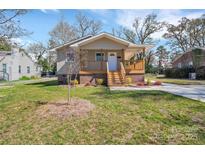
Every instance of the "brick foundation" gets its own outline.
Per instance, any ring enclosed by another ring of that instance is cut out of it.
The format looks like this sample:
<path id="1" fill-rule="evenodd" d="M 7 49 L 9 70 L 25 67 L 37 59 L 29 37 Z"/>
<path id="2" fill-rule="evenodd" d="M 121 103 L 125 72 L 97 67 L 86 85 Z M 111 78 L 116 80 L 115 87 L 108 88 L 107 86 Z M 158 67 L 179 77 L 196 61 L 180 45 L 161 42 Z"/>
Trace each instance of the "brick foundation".
<path id="1" fill-rule="evenodd" d="M 67 84 L 67 75 L 63 74 L 64 75 L 57 75 L 58 79 L 58 84 Z M 75 75 L 72 75 L 71 80 L 74 80 L 75 79 Z M 77 75 L 77 79 L 79 82 L 79 75 Z"/>
<path id="2" fill-rule="evenodd" d="M 80 77 L 80 84 L 92 83 L 90 84 L 95 85 L 96 83 L 96 79 L 101 78 L 99 79 L 103 79 L 104 82 L 103 83 L 105 86 L 107 83 L 107 79 L 106 74 L 92 74 L 88 75 L 80 75 L 79 79 Z"/>
<path id="3" fill-rule="evenodd" d="M 106 85 L 107 83 L 107 79 L 106 74 L 92 74 L 88 75 L 78 75 L 77 79 L 81 85 L 82 84 L 91 83 L 93 85 L 97 84 L 96 83 L 96 79 L 97 79 L 99 78 L 104 80 L 103 84 Z M 58 75 L 58 83 L 61 84 L 67 84 L 67 75 Z M 72 81 L 74 78 L 74 74 L 72 77 Z"/>
<path id="4" fill-rule="evenodd" d="M 130 74 L 125 76 L 128 77 L 132 78 L 132 82 L 135 83 L 140 82 L 144 82 L 144 74 Z"/>
<path id="5" fill-rule="evenodd" d="M 93 85 L 97 84 L 96 83 L 96 79 L 99 78 L 104 80 L 103 84 L 106 85 L 107 85 L 107 75 L 105 74 L 87 74 L 85 75 L 78 75 L 77 79 L 81 85 L 82 84 L 91 83 Z M 135 83 L 140 82 L 144 82 L 144 74 L 129 74 L 125 76 L 128 77 L 132 78 L 132 82 Z M 67 75 L 58 75 L 58 83 L 61 84 L 66 84 L 67 82 Z M 74 78 L 74 76 L 72 76 L 72 81 Z"/>

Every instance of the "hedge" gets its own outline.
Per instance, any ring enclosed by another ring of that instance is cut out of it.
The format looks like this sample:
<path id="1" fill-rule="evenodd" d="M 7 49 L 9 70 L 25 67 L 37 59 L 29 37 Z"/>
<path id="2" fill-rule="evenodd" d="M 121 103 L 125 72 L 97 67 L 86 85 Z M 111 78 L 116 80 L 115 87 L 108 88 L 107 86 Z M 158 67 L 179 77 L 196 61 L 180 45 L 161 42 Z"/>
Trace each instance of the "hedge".
<path id="1" fill-rule="evenodd" d="M 185 78 L 189 78 L 189 73 L 191 73 L 195 72 L 193 68 L 183 67 L 185 68 L 170 68 L 165 70 L 165 76 L 168 78 L 182 78 L 180 79 Z"/>

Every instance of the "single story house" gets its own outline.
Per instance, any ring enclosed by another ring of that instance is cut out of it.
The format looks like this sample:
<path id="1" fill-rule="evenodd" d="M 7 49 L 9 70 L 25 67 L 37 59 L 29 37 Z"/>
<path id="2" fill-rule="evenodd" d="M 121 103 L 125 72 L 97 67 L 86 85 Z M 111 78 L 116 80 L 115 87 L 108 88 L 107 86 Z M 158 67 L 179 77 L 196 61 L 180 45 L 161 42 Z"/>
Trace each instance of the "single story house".
<path id="1" fill-rule="evenodd" d="M 29 76 L 27 77 L 36 76 L 40 76 L 41 70 L 41 69 L 28 55 L 28 54 L 18 48 L 13 48 L 12 51 L 0 51 L 0 80 L 9 80 L 9 81 L 13 80 L 17 80 L 23 76 Z"/>
<path id="2" fill-rule="evenodd" d="M 66 83 L 68 69 L 67 65 L 68 61 L 67 59 L 71 56 L 70 51 L 79 53 L 79 64 L 80 66 L 78 72 L 78 79 L 80 84 L 84 84 L 88 83 L 95 84 L 97 79 L 99 78 L 103 79 L 104 83 L 109 86 L 120 85 L 124 84 L 127 77 L 131 78 L 133 82 L 143 82 L 144 80 L 145 68 L 144 53 L 148 50 L 154 46 L 150 45 L 138 45 L 107 33 L 101 33 L 94 36 L 87 36 L 67 43 L 57 47 L 53 49 L 57 52 L 57 74 L 59 83 Z"/>
<path id="3" fill-rule="evenodd" d="M 199 67 L 205 67 L 205 48 L 192 48 L 182 54 L 177 56 L 172 62 L 172 67 L 175 68 L 180 68 L 193 66 L 193 52 L 191 51 L 194 51 L 196 49 L 200 49 L 202 51 L 202 55 L 200 55 L 202 58 L 201 63 L 200 61 Z"/>

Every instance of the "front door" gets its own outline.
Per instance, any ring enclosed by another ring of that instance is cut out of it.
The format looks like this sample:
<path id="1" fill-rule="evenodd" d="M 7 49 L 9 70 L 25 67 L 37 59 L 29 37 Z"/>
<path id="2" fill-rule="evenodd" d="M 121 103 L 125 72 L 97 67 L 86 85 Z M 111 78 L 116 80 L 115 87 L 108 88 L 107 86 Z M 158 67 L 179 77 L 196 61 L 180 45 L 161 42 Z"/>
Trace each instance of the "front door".
<path id="1" fill-rule="evenodd" d="M 115 52 L 109 52 L 108 55 L 108 60 L 109 70 L 112 71 L 116 71 L 117 69 L 117 53 Z"/>

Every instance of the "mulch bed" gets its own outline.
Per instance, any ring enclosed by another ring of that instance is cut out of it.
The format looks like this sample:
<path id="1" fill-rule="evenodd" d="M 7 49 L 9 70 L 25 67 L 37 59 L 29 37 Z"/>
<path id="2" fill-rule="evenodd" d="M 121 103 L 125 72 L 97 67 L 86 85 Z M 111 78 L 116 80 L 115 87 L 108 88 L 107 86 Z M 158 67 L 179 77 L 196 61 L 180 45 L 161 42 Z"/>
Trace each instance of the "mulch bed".
<path id="1" fill-rule="evenodd" d="M 81 99 L 77 98 L 72 98 L 70 102 L 67 102 L 67 100 L 65 100 L 54 102 L 42 102 L 38 103 L 40 104 L 36 111 L 36 113 L 39 117 L 44 118 L 53 116 L 61 119 L 65 119 L 71 117 L 83 117 L 89 114 L 89 112 L 95 108 L 95 105 L 90 103 L 88 100 Z"/>

